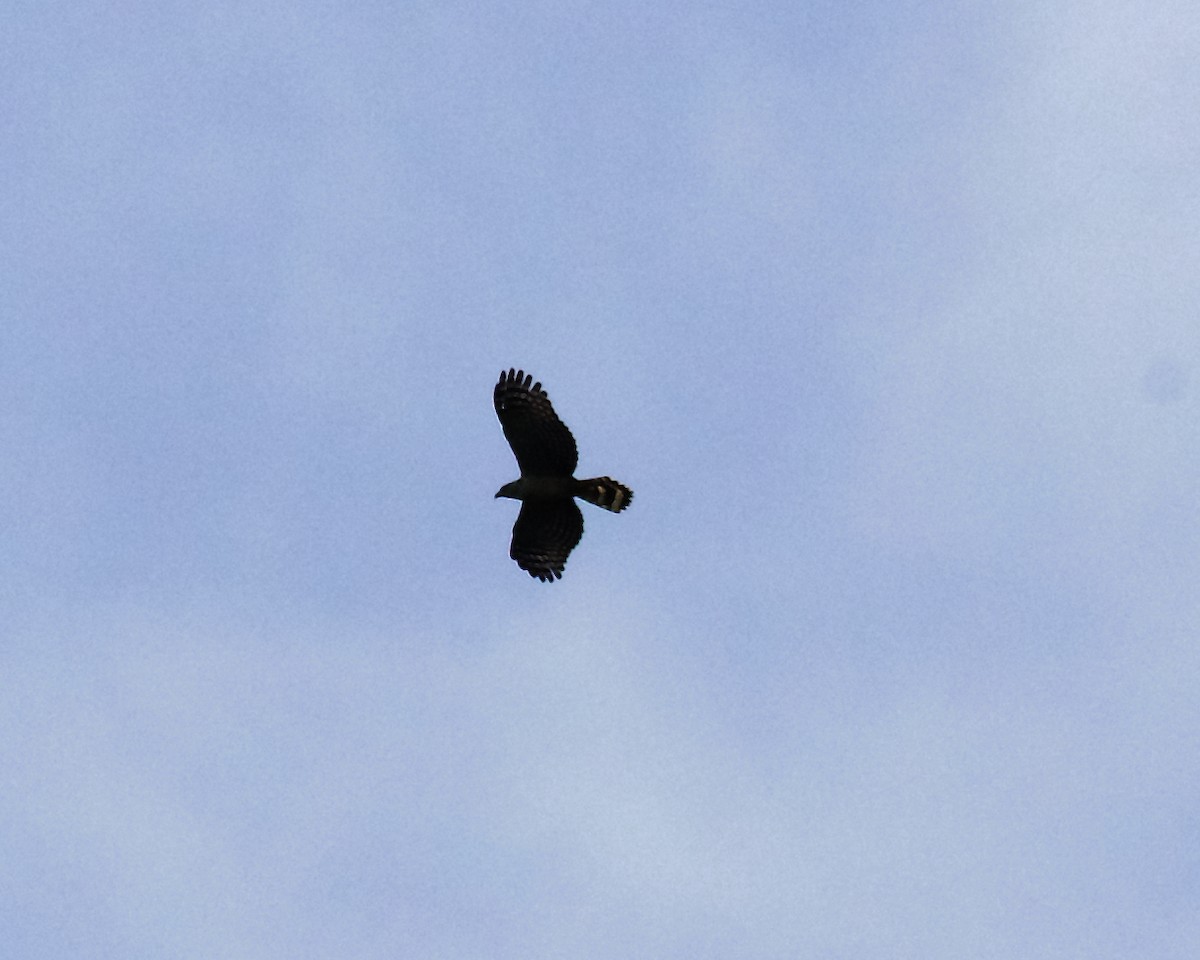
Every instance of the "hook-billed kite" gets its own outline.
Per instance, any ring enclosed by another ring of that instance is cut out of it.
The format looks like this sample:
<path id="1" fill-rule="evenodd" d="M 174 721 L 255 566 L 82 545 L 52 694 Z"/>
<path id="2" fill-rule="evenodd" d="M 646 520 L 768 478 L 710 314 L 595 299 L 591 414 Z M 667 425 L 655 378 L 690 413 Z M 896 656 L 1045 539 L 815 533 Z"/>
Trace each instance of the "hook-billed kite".
<path id="1" fill-rule="evenodd" d="M 494 391 L 494 406 L 505 436 L 515 455 L 521 474 L 520 479 L 506 484 L 494 495 L 523 501 L 513 529 L 510 555 L 520 568 L 546 583 L 561 578 L 568 556 L 583 535 L 583 516 L 574 501 L 576 497 L 613 512 L 621 512 L 631 501 L 634 493 L 627 487 L 607 477 L 578 480 L 573 476 L 577 463 L 577 446 L 571 433 L 555 413 L 543 387 L 523 371 L 511 369 L 501 375 Z"/>

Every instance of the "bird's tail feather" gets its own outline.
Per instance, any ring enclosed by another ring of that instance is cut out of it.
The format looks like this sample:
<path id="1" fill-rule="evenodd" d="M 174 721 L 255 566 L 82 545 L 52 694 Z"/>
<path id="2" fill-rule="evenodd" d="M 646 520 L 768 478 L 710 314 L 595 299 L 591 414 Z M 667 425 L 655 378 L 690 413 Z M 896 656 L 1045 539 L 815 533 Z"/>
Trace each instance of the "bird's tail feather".
<path id="1" fill-rule="evenodd" d="M 614 512 L 620 512 L 632 501 L 633 493 L 628 487 L 608 477 L 598 477 L 578 481 L 575 496 L 595 505 Z"/>

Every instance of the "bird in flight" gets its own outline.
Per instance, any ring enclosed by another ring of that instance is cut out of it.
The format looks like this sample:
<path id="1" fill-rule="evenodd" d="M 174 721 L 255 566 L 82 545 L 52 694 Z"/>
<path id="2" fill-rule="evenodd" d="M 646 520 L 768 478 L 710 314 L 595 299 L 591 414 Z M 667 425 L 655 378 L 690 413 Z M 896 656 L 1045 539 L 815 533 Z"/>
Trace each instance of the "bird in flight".
<path id="1" fill-rule="evenodd" d="M 631 501 L 634 493 L 627 487 L 606 476 L 580 480 L 573 478 L 578 459 L 576 443 L 571 433 L 555 413 L 545 390 L 522 370 L 511 369 L 501 375 L 494 391 L 494 405 L 500 424 L 516 458 L 522 476 L 500 488 L 495 496 L 521 500 L 522 505 L 513 529 L 510 555 L 520 568 L 541 581 L 548 582 L 561 578 L 569 554 L 583 536 L 583 516 L 574 501 L 576 497 L 613 512 L 621 512 Z"/>

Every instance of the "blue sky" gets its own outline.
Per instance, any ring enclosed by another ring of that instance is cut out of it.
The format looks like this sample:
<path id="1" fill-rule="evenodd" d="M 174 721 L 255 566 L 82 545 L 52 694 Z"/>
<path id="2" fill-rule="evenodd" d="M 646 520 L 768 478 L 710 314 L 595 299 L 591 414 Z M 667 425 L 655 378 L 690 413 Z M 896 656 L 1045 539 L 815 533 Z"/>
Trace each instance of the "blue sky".
<path id="1" fill-rule="evenodd" d="M 0 39 L 0 411 L 0 768 L 0 928 L 13 956 L 80 958 L 508 957 L 687 958 L 1190 958 L 1200 952 L 1200 561 L 1200 426 L 1198 12 L 1185 2 L 1017 3 L 977 11 L 949 4 L 329 4 L 16 4 Z M 580 444 L 582 474 L 611 473 L 637 492 L 620 517 L 586 508 L 587 532 L 559 584 L 535 583 L 506 557 L 515 504 L 491 496 L 517 474 L 490 405 L 496 374 L 515 365 L 540 378 Z"/>

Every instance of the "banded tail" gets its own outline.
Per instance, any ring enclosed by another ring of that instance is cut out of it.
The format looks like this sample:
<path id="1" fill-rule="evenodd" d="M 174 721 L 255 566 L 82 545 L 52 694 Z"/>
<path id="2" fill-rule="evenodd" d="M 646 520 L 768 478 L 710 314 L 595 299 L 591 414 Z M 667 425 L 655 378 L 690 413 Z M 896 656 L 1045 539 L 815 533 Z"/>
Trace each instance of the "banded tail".
<path id="1" fill-rule="evenodd" d="M 576 481 L 575 496 L 599 507 L 618 513 L 627 507 L 633 498 L 633 492 L 626 486 L 608 477 L 599 477 Z"/>

